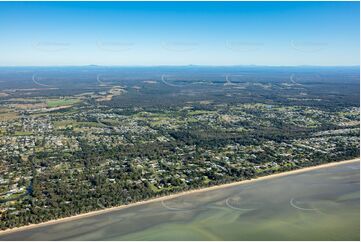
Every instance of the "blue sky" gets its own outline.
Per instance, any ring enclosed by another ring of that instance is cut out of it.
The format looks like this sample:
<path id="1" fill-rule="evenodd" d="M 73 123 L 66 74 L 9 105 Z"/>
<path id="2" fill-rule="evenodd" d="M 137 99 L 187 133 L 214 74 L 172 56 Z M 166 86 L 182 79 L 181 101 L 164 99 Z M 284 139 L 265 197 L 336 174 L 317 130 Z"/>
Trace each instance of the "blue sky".
<path id="1" fill-rule="evenodd" d="M 75 65 L 186 65 L 190 64 L 201 65 L 275 65 L 279 66 L 308 65 L 359 65 L 359 28 L 359 2 L 152 2 L 0 2 L 0 66 Z"/>

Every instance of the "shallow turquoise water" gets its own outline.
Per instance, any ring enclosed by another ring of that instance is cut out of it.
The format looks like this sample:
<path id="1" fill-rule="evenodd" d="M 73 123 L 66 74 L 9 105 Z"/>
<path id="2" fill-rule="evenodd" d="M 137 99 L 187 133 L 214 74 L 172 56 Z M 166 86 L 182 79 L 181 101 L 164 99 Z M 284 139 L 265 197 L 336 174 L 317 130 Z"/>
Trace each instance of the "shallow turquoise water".
<path id="1" fill-rule="evenodd" d="M 359 162 L 351 163 L 277 178 L 200 193 L 188 195 L 162 202 L 157 202 L 107 213 L 77 220 L 51 225 L 44 226 L 33 229 L 0 236 L 0 240 L 359 240 L 360 191 Z"/>

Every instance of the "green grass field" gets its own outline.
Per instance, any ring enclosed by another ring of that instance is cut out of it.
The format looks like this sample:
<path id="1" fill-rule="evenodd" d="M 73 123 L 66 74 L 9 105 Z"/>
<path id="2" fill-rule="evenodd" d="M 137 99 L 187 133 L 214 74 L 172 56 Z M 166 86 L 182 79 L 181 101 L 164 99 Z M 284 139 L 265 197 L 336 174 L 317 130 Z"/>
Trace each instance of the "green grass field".
<path id="1" fill-rule="evenodd" d="M 64 99 L 50 99 L 46 101 L 47 106 L 50 108 L 52 108 L 62 106 L 66 106 L 75 104 L 79 102 L 81 100 L 77 99 L 70 99 L 66 98 Z"/>

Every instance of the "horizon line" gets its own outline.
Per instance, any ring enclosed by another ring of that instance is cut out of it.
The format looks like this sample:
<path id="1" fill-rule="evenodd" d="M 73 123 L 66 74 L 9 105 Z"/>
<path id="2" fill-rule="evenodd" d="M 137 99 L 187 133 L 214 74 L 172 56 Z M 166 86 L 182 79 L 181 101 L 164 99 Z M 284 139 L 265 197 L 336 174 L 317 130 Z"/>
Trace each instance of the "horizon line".
<path id="1" fill-rule="evenodd" d="M 225 65 L 208 65 L 204 64 L 172 65 L 167 65 L 163 64 L 159 65 L 105 65 L 89 64 L 86 64 L 82 65 L 0 65 L 0 68 L 6 68 L 27 67 L 35 67 L 33 68 L 40 67 L 94 67 L 356 67 L 360 68 L 360 64 L 350 65 L 261 65 L 249 64 L 241 65 L 243 64 Z"/>

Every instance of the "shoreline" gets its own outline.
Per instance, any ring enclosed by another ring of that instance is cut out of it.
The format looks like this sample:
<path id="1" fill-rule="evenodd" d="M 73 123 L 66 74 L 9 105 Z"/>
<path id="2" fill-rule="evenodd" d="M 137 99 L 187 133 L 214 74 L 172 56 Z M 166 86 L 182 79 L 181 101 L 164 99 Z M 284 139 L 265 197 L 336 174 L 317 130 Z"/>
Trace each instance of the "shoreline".
<path id="1" fill-rule="evenodd" d="M 36 224 L 31 224 L 19 227 L 4 230 L 0 230 L 0 236 L 3 235 L 17 232 L 32 229 L 39 227 L 56 224 L 64 222 L 71 221 L 94 216 L 124 209 L 141 205 L 168 200 L 189 194 L 198 193 L 220 189 L 239 185 L 246 184 L 258 181 L 266 180 L 285 176 L 297 174 L 319 169 L 337 166 L 339 165 L 357 162 L 360 162 L 360 157 L 349 160 L 337 161 L 319 165 L 307 167 L 289 171 L 258 177 L 248 180 L 239 181 L 203 188 L 190 190 L 173 194 L 160 197 L 157 197 L 146 200 L 124 205 L 117 206 L 109 208 L 102 209 L 80 214 L 48 221 Z"/>

